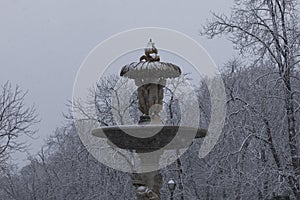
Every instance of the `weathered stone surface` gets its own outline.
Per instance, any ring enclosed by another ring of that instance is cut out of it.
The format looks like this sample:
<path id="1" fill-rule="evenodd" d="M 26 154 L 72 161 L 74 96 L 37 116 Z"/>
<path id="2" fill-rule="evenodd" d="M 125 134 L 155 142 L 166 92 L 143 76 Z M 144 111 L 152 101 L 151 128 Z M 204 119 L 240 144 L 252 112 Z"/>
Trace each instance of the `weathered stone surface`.
<path id="1" fill-rule="evenodd" d="M 103 127 L 92 131 L 92 135 L 102 138 L 108 138 L 108 142 L 113 144 L 120 148 L 130 150 L 134 150 L 138 153 L 143 153 L 152 152 L 166 146 L 168 144 L 173 140 L 177 133 L 179 129 L 184 134 L 195 134 L 197 131 L 195 138 L 200 138 L 205 137 L 207 130 L 190 127 L 168 126 L 162 126 L 148 125 L 144 126 L 138 125 L 133 126 L 119 126 Z M 167 148 L 171 149 L 186 148 L 186 144 L 190 136 L 188 137 L 180 137 L 179 140 L 181 141 L 175 141 L 176 146 L 170 146 Z M 127 132 L 136 132 L 136 137 L 126 133 Z M 152 136 L 154 130 L 158 130 L 156 134 Z"/>
<path id="2" fill-rule="evenodd" d="M 137 190 L 137 196 L 138 200 L 151 199 L 155 200 L 153 199 L 159 200 L 160 198 L 160 190 L 162 186 L 163 183 L 162 176 L 159 171 L 154 171 L 156 172 L 152 172 L 140 174 L 133 174 L 131 175 L 133 183 Z M 144 186 L 145 190 L 143 191 L 138 191 L 138 190 L 140 186 Z"/>

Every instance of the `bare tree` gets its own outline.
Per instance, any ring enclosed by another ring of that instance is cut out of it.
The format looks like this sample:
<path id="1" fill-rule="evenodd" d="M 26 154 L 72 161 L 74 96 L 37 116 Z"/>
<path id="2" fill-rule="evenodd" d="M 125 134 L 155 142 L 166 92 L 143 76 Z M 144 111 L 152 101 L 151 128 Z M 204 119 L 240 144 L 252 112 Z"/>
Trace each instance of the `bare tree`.
<path id="1" fill-rule="evenodd" d="M 295 104 L 294 97 L 297 92 L 293 87 L 292 82 L 295 70 L 300 61 L 299 48 L 299 41 L 300 37 L 297 6 L 297 0 L 236 0 L 231 16 L 227 16 L 214 14 L 214 18 L 210 21 L 204 27 L 202 34 L 208 35 L 211 38 L 218 35 L 229 34 L 230 39 L 238 50 L 244 55 L 251 56 L 256 63 L 260 62 L 272 66 L 276 66 L 279 76 L 277 81 L 283 92 L 283 99 L 285 107 L 285 118 L 287 126 L 286 131 L 282 132 L 282 137 L 288 137 L 289 155 L 293 172 L 288 178 L 293 192 L 296 198 L 300 200 L 300 188 L 298 178 L 300 174 L 299 163 L 299 137 L 297 132 L 295 112 Z"/>
<path id="2" fill-rule="evenodd" d="M 17 85 L 14 89 L 8 81 L 1 87 L 0 100 L 0 163 L 5 161 L 9 156 L 11 152 L 23 150 L 27 146 L 22 142 L 17 139 L 23 135 L 32 136 L 37 130 L 32 127 L 39 121 L 37 118 L 36 112 L 34 106 L 27 107 L 24 102 L 27 92 L 23 92 Z"/>

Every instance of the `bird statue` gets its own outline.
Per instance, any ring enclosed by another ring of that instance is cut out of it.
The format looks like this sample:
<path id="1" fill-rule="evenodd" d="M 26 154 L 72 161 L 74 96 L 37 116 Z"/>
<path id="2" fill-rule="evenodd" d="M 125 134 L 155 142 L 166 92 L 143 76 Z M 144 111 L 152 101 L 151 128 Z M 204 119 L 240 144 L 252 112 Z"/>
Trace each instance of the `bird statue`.
<path id="1" fill-rule="evenodd" d="M 160 60 L 160 56 L 159 58 L 158 52 L 155 46 L 155 43 L 151 41 L 153 40 L 151 38 L 148 44 L 146 49 L 145 47 L 145 55 L 144 55 L 140 57 L 140 61 L 151 62 L 159 62 Z"/>

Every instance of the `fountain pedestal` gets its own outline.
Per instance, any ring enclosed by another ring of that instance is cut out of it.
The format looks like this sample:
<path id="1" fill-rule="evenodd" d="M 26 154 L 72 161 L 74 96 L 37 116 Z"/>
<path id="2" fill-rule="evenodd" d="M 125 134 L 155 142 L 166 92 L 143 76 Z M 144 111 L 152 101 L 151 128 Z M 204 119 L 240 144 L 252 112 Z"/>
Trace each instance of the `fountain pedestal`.
<path id="1" fill-rule="evenodd" d="M 137 198 L 138 200 L 147 199 L 159 200 L 160 198 L 160 191 L 162 187 L 163 181 L 160 171 L 151 171 L 153 172 L 141 173 L 135 173 L 131 175 L 132 180 L 133 184 L 136 188 L 137 192 Z M 141 160 L 140 167 L 144 169 L 145 170 L 149 171 L 154 167 L 159 168 L 159 161 L 160 157 L 156 155 L 156 157 L 147 158 L 141 157 Z M 143 186 L 141 187 L 143 187 L 144 185 L 145 189 L 149 188 L 151 190 L 145 190 L 145 191 L 139 193 L 139 187 Z"/>

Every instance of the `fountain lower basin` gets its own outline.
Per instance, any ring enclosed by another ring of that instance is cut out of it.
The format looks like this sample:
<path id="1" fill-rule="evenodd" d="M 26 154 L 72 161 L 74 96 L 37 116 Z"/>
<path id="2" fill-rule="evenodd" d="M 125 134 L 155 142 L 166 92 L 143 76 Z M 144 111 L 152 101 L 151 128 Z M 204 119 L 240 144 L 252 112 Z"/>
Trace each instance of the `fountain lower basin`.
<path id="1" fill-rule="evenodd" d="M 174 126 L 152 125 L 123 125 L 121 126 L 110 126 L 98 128 L 92 131 L 92 135 L 101 138 L 106 138 L 108 142 L 113 144 L 122 149 L 130 150 L 134 150 L 138 153 L 146 153 L 161 149 L 161 148 L 170 149 L 187 148 L 186 144 L 189 142 L 191 137 L 196 138 L 201 138 L 206 136 L 207 132 L 205 129 L 183 126 Z M 175 137 L 180 130 L 181 137 Z M 169 143 L 172 141 L 172 144 Z"/>

